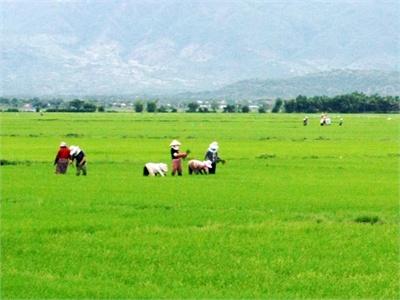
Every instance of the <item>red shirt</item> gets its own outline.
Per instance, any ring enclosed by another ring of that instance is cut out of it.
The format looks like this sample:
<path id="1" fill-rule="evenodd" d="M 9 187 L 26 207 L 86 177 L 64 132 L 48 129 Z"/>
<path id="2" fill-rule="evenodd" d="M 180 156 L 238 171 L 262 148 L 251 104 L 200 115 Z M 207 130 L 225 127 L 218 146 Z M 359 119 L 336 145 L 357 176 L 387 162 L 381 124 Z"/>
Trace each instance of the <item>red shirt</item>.
<path id="1" fill-rule="evenodd" d="M 61 158 L 68 159 L 70 156 L 70 152 L 69 148 L 65 147 L 61 147 L 57 154 L 56 160 L 57 160 Z"/>

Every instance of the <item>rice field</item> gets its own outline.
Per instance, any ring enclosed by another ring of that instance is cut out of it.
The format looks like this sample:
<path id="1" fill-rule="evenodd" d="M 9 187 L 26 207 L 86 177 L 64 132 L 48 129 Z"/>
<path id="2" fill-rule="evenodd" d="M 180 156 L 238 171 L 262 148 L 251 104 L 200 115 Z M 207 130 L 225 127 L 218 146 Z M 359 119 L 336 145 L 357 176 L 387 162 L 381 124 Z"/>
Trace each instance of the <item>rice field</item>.
<path id="1" fill-rule="evenodd" d="M 155 114 L 115 113 L 92 114 L 32 113 L 1 113 L 1 299 L 103 298 L 118 299 L 149 298 L 217 298 L 332 299 L 399 299 L 399 254 L 399 141 L 400 117 L 396 115 L 344 115 L 344 126 L 338 126 L 339 115 L 332 115 L 333 125 L 319 127 L 319 115 L 310 115 L 310 125 L 302 126 L 302 114 Z M 217 140 L 220 146 L 219 155 L 228 162 L 218 166 L 216 176 L 189 176 L 185 159 L 183 177 L 142 177 L 143 165 L 147 162 L 164 162 L 171 166 L 169 148 L 172 139 L 178 139 L 182 144 L 181 150 L 191 149 L 190 157 L 202 160 L 209 144 Z M 53 161 L 61 141 L 80 146 L 87 153 L 88 177 L 76 176 L 74 167 L 70 166 L 67 175 L 55 175 Z"/>

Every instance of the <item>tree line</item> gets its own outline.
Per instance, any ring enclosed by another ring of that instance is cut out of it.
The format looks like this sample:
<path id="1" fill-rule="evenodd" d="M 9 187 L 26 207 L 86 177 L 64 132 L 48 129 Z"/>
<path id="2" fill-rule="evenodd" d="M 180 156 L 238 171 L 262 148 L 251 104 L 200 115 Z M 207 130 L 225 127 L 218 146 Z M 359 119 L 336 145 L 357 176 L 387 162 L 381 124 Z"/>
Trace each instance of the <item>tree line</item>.
<path id="1" fill-rule="evenodd" d="M 260 113 L 270 112 L 275 113 L 283 112 L 290 113 L 317 113 L 321 112 L 344 113 L 381 113 L 398 112 L 399 108 L 400 100 L 399 96 L 381 96 L 377 94 L 372 95 L 368 95 L 361 93 L 356 92 L 349 94 L 339 95 L 331 97 L 325 96 L 317 96 L 309 97 L 300 95 L 293 99 L 285 100 L 278 98 L 272 107 L 265 102 L 259 102 L 255 109 Z M 0 97 L 0 107 L 7 107 L 6 111 L 17 111 L 24 105 L 29 104 L 33 111 L 62 112 L 96 112 L 113 111 L 113 107 L 111 103 L 101 102 L 94 100 L 87 100 L 75 99 L 71 101 L 65 101 L 61 99 L 43 100 L 38 98 L 26 99 L 10 98 Z M 132 110 L 138 113 L 145 111 L 151 113 L 159 112 L 162 113 L 183 111 L 190 113 L 207 113 L 212 112 L 235 113 L 248 113 L 252 111 L 249 104 L 233 102 L 222 105 L 216 100 L 211 101 L 209 105 L 200 104 L 201 102 L 193 101 L 180 104 L 176 106 L 161 103 L 157 100 L 143 101 L 145 100 L 136 100 L 128 104 L 130 105 L 123 110 Z"/>
<path id="2" fill-rule="evenodd" d="M 353 92 L 355 93 L 333 96 L 334 97 L 322 96 L 308 97 L 300 95 L 293 99 L 285 101 L 276 102 L 273 111 L 277 112 L 282 111 L 289 113 L 301 112 L 306 113 L 331 112 L 336 113 L 381 113 L 398 112 L 400 100 L 399 96 L 381 96 L 376 94 L 372 95 L 368 95 L 361 93 Z"/>
<path id="3" fill-rule="evenodd" d="M 7 107 L 6 111 L 17 111 L 27 105 L 33 110 L 37 112 L 41 111 L 54 112 L 90 112 L 101 111 L 102 107 L 96 104 L 95 101 L 87 101 L 79 99 L 75 99 L 71 101 L 66 101 L 59 99 L 44 100 L 37 97 L 29 99 L 25 99 L 0 97 L 0 105 Z"/>

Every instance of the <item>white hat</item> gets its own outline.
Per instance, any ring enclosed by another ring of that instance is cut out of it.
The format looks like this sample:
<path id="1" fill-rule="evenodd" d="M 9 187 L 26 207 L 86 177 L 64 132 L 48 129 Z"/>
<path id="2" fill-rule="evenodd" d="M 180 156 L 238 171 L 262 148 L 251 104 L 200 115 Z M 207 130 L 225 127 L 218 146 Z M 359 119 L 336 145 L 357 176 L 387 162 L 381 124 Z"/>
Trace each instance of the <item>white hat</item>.
<path id="1" fill-rule="evenodd" d="M 82 150 L 78 147 L 80 146 L 76 146 L 72 145 L 70 147 L 70 155 L 72 155 L 72 156 L 77 154 Z"/>
<path id="2" fill-rule="evenodd" d="M 209 151 L 215 152 L 219 150 L 218 149 L 219 147 L 217 142 L 216 141 L 212 142 L 209 146 Z"/>
<path id="3" fill-rule="evenodd" d="M 179 146 L 182 144 L 179 142 L 180 141 L 174 140 L 170 143 L 170 146 Z"/>
<path id="4" fill-rule="evenodd" d="M 204 160 L 204 163 L 207 168 L 212 168 L 212 162 L 210 160 L 206 160 L 205 162 Z"/>
<path id="5" fill-rule="evenodd" d="M 163 163 L 159 163 L 159 166 L 161 170 L 165 173 L 168 172 L 168 168 L 167 164 Z"/>
<path id="6" fill-rule="evenodd" d="M 60 145 L 60 147 L 67 147 L 67 144 L 65 142 L 61 142 Z"/>

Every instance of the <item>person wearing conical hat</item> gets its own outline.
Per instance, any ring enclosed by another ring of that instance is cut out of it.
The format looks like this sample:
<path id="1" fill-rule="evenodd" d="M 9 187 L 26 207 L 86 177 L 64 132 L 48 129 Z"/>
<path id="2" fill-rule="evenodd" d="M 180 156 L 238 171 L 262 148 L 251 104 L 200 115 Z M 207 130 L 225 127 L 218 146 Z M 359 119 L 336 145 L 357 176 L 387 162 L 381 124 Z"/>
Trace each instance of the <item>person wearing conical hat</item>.
<path id="1" fill-rule="evenodd" d="M 178 140 L 173 140 L 170 144 L 170 146 L 171 150 L 170 150 L 172 162 L 172 176 L 174 176 L 178 173 L 178 176 L 182 176 L 182 158 L 186 158 L 188 154 L 184 152 L 180 152 L 180 148 L 181 144 Z"/>
<path id="2" fill-rule="evenodd" d="M 67 172 L 70 154 L 70 150 L 65 142 L 61 142 L 59 148 L 59 149 L 55 158 L 54 165 L 56 165 L 56 168 L 55 173 L 58 174 L 64 174 Z"/>
<path id="3" fill-rule="evenodd" d="M 211 168 L 209 168 L 209 174 L 215 174 L 216 172 L 216 167 L 219 162 L 225 163 L 225 160 L 221 159 L 218 155 L 218 151 L 219 147 L 218 143 L 215 141 L 209 145 L 209 146 L 207 151 L 205 155 L 205 160 L 207 160 L 211 161 Z"/>
<path id="4" fill-rule="evenodd" d="M 70 158 L 72 162 L 76 161 L 76 175 L 78 176 L 82 173 L 85 177 L 87 174 L 87 167 L 86 156 L 84 152 L 78 147 L 80 146 L 70 146 Z"/>

